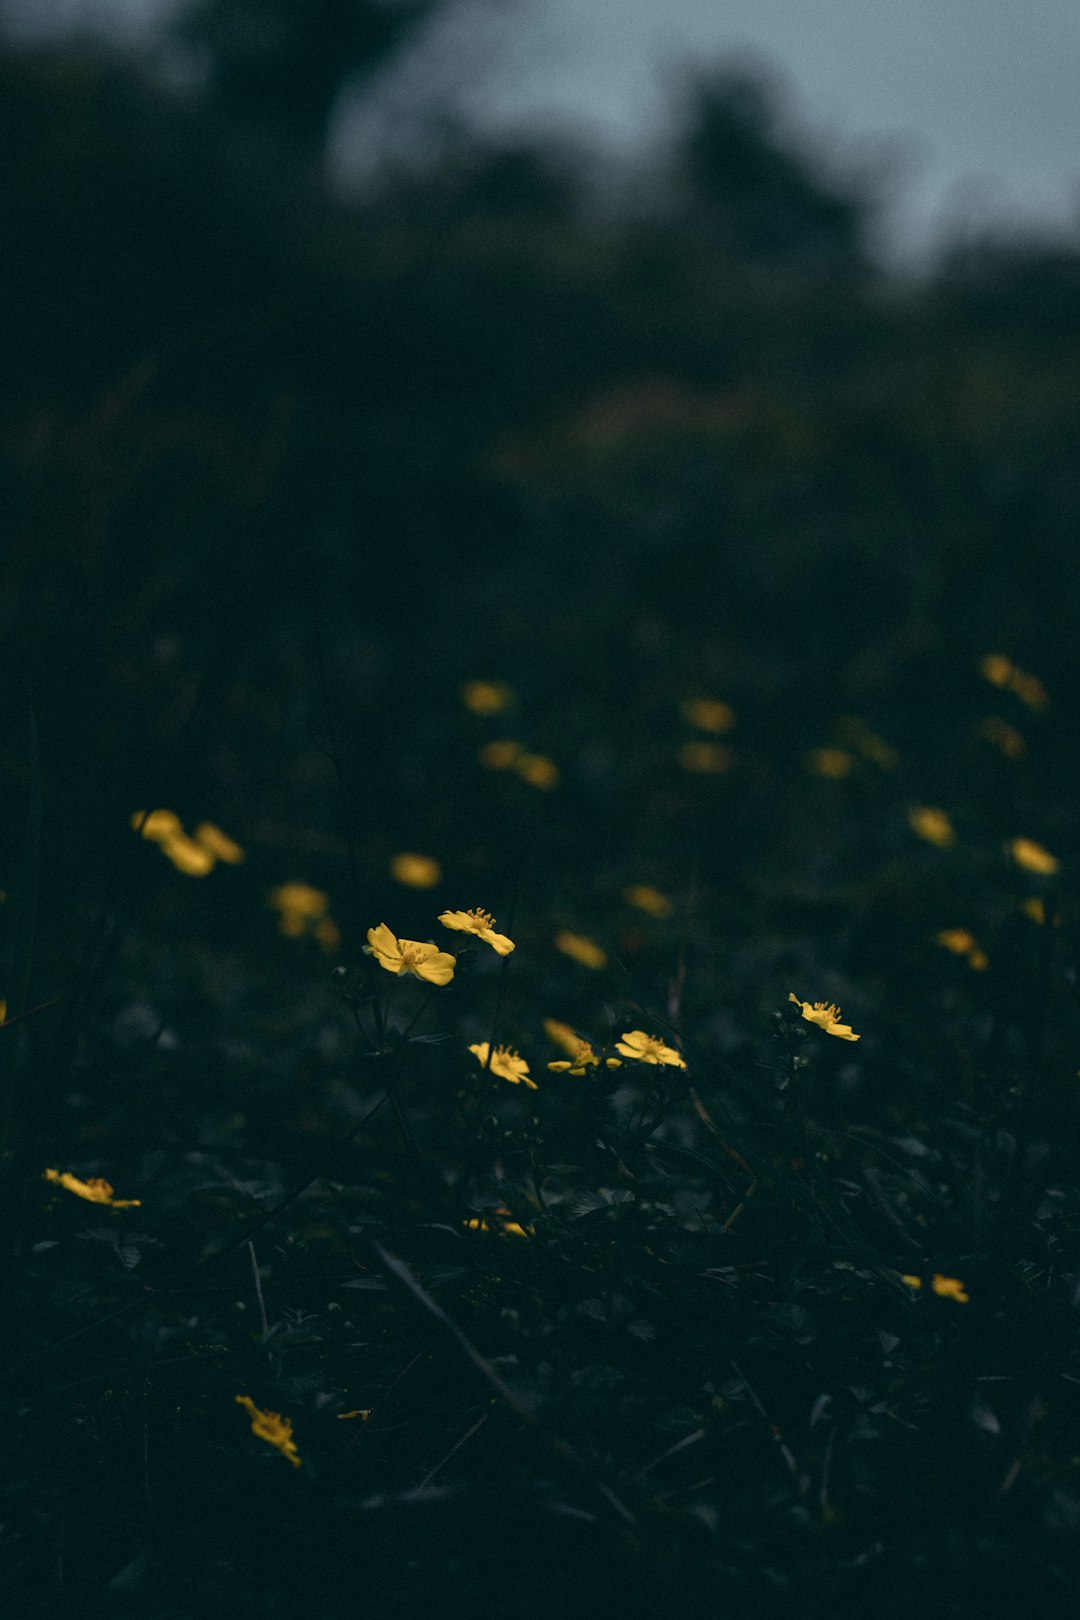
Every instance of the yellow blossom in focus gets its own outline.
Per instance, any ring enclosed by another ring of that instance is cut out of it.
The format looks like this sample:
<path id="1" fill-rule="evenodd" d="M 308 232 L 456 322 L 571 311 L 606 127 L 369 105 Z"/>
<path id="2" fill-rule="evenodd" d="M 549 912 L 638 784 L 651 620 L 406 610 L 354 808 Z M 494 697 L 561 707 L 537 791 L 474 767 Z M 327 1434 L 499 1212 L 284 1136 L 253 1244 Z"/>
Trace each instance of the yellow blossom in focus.
<path id="1" fill-rule="evenodd" d="M 953 954 L 967 958 L 972 969 L 976 971 L 984 971 L 989 965 L 987 957 L 975 938 L 968 930 L 961 928 L 953 928 L 940 931 L 935 936 L 935 942 Z"/>
<path id="2" fill-rule="evenodd" d="M 670 916 L 674 908 L 672 903 L 663 893 L 649 885 L 638 884 L 629 886 L 623 892 L 623 897 L 627 903 L 655 918 L 662 919 Z"/>
<path id="3" fill-rule="evenodd" d="M 1010 852 L 1017 865 L 1029 872 L 1040 875 L 1050 876 L 1056 874 L 1060 868 L 1060 861 L 1036 841 L 1023 837 L 1018 837 L 1013 839 L 1009 845 Z"/>
<path id="4" fill-rule="evenodd" d="M 1006 758 L 1017 762 L 1025 756 L 1027 749 L 1025 741 L 1021 734 L 1006 721 L 996 716 L 989 716 L 980 723 L 979 734 L 987 741 L 998 748 Z"/>
<path id="5" fill-rule="evenodd" d="M 834 780 L 841 780 L 849 775 L 854 765 L 853 756 L 844 749 L 833 747 L 822 747 L 810 751 L 805 757 L 805 767 L 810 773 Z"/>
<path id="6" fill-rule="evenodd" d="M 439 862 L 432 857 L 416 853 L 409 852 L 396 854 L 390 862 L 390 871 L 393 878 L 403 885 L 420 889 L 429 889 L 438 885 L 442 876 L 442 870 Z"/>
<path id="7" fill-rule="evenodd" d="M 919 1276 L 910 1274 L 903 1274 L 901 1280 L 910 1287 L 916 1290 L 921 1290 L 923 1285 L 922 1280 Z"/>
<path id="8" fill-rule="evenodd" d="M 530 1078 L 528 1063 L 512 1048 L 505 1046 L 497 1046 L 489 1058 L 490 1042 L 471 1044 L 468 1049 L 478 1060 L 482 1068 L 489 1069 L 491 1073 L 513 1084 L 523 1083 L 530 1089 L 538 1089 L 536 1083 Z"/>
<path id="9" fill-rule="evenodd" d="M 677 1050 L 663 1043 L 660 1038 L 640 1030 L 625 1033 L 616 1043 L 616 1049 L 625 1057 L 635 1061 L 652 1065 L 672 1066 L 682 1068 L 686 1067 L 685 1061 Z"/>
<path id="10" fill-rule="evenodd" d="M 442 951 L 432 942 L 418 942 L 397 938 L 385 923 L 367 931 L 368 945 L 367 950 L 384 969 L 397 975 L 408 974 L 436 985 L 445 985 L 452 979 L 456 965 L 454 956 Z"/>
<path id="11" fill-rule="evenodd" d="M 979 666 L 980 672 L 987 681 L 1001 689 L 1010 690 L 1033 712 L 1040 712 L 1050 705 L 1049 695 L 1038 677 L 1017 667 L 1010 659 L 1000 654 L 990 654 L 982 659 Z"/>
<path id="12" fill-rule="evenodd" d="M 931 1285 L 933 1292 L 940 1297 L 952 1299 L 959 1303 L 969 1303 L 970 1295 L 964 1290 L 964 1284 L 958 1279 L 938 1274 L 932 1276 Z"/>
<path id="13" fill-rule="evenodd" d="M 83 1181 L 67 1172 L 60 1172 L 55 1169 L 46 1169 L 43 1174 L 43 1179 L 61 1186 L 86 1201 L 119 1209 L 141 1206 L 141 1200 L 118 1200 L 113 1197 L 114 1188 L 103 1178 L 93 1178 Z"/>
<path id="14" fill-rule="evenodd" d="M 564 930 L 555 935 L 554 944 L 556 949 L 580 964 L 595 971 L 603 970 L 607 965 L 608 958 L 603 949 L 592 940 L 587 937 Z"/>
<path id="15" fill-rule="evenodd" d="M 724 745 L 711 742 L 693 741 L 683 744 L 678 751 L 678 761 L 682 769 L 692 774 L 723 774 L 730 768 L 733 758 L 732 750 Z"/>
<path id="16" fill-rule="evenodd" d="M 461 686 L 460 693 L 462 702 L 473 713 L 479 715 L 488 715 L 500 712 L 511 706 L 514 700 L 514 693 L 505 683 L 482 680 L 472 680 Z"/>
<path id="17" fill-rule="evenodd" d="M 466 911 L 446 911 L 440 914 L 438 920 L 447 929 L 470 933 L 490 944 L 499 955 L 506 956 L 515 949 L 514 941 L 495 931 L 493 916 L 482 909 L 471 909 Z"/>
<path id="18" fill-rule="evenodd" d="M 683 716 L 688 724 L 698 729 L 717 735 L 725 734 L 733 728 L 736 718 L 733 709 L 722 701 L 705 697 L 686 699 L 681 706 Z"/>
<path id="19" fill-rule="evenodd" d="M 545 756 L 524 753 L 519 755 L 513 767 L 521 779 L 529 785 L 544 791 L 551 791 L 559 785 L 561 774 L 557 765 Z"/>
<path id="20" fill-rule="evenodd" d="M 241 864 L 245 858 L 244 850 L 213 823 L 203 822 L 196 827 L 194 839 L 212 854 L 215 858 L 228 864 Z"/>
<path id="21" fill-rule="evenodd" d="M 912 806 L 907 813 L 907 819 L 910 827 L 923 840 L 943 849 L 952 847 L 956 841 L 956 835 L 949 816 L 941 809 L 924 806 Z"/>
<path id="22" fill-rule="evenodd" d="M 504 770 L 513 768 L 524 753 L 521 744 L 512 739 L 498 739 L 485 744 L 479 751 L 479 760 L 486 768 L 494 770 Z"/>
<path id="23" fill-rule="evenodd" d="M 276 1412 L 261 1410 L 248 1396 L 236 1395 L 235 1401 L 245 1408 L 251 1417 L 251 1432 L 278 1450 L 294 1467 L 300 1467 L 301 1460 L 293 1440 L 293 1424 Z"/>
<path id="24" fill-rule="evenodd" d="M 824 1030 L 827 1034 L 850 1041 L 856 1041 L 860 1039 L 859 1035 L 853 1033 L 850 1027 L 840 1022 L 841 1012 L 838 1006 L 823 1002 L 810 1003 L 803 1001 L 792 993 L 789 993 L 789 1002 L 799 1005 L 803 1019 L 816 1025 Z"/>

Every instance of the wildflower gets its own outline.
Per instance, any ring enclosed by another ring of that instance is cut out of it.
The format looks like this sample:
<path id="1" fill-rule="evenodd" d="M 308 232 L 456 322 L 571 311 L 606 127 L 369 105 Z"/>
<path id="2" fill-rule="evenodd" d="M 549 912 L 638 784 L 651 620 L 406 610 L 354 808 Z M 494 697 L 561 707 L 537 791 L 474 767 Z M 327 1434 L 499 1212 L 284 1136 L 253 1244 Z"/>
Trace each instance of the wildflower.
<path id="1" fill-rule="evenodd" d="M 944 811 L 938 808 L 922 806 L 912 806 L 907 813 L 907 819 L 911 828 L 920 838 L 942 849 L 952 847 L 956 841 L 956 835 L 950 819 Z"/>
<path id="2" fill-rule="evenodd" d="M 1060 867 L 1060 861 L 1036 841 L 1023 837 L 1017 837 L 1010 842 L 1009 849 L 1015 862 L 1026 871 L 1040 875 L 1050 876 L 1056 874 Z"/>
<path id="3" fill-rule="evenodd" d="M 793 993 L 789 993 L 789 1001 L 800 1006 L 803 1019 L 820 1027 L 828 1034 L 850 1041 L 857 1041 L 861 1037 L 853 1033 L 850 1027 L 840 1023 L 840 1008 L 836 1005 L 823 1002 L 810 1003 L 801 1001 Z"/>
<path id="4" fill-rule="evenodd" d="M 959 1303 L 969 1303 L 970 1295 L 964 1290 L 964 1284 L 958 1279 L 935 1273 L 931 1281 L 932 1290 L 937 1296 L 952 1299 Z"/>
<path id="5" fill-rule="evenodd" d="M 442 870 L 439 862 L 432 857 L 416 853 L 401 853 L 394 856 L 390 863 L 390 871 L 393 878 L 403 885 L 419 889 L 429 889 L 434 887 L 441 881 Z"/>
<path id="6" fill-rule="evenodd" d="M 1049 695 L 1038 677 L 1017 667 L 1010 659 L 1000 654 L 990 654 L 982 659 L 979 666 L 980 672 L 987 681 L 1001 689 L 1010 690 L 1033 712 L 1044 710 L 1050 703 Z"/>
<path id="7" fill-rule="evenodd" d="M 984 971 L 988 966 L 988 959 L 973 935 L 968 930 L 961 928 L 941 930 L 935 936 L 935 942 L 953 954 L 966 958 L 974 971 Z"/>
<path id="8" fill-rule="evenodd" d="M 719 743 L 700 741 L 691 741 L 682 745 L 678 752 L 678 761 L 682 769 L 692 774 L 723 774 L 730 768 L 733 757 L 731 749 Z"/>
<path id="9" fill-rule="evenodd" d="M 529 785 L 544 791 L 549 791 L 558 786 L 561 774 L 557 765 L 545 756 L 522 753 L 518 757 L 513 767 L 521 779 Z"/>
<path id="10" fill-rule="evenodd" d="M 989 716 L 980 723 L 979 732 L 983 739 L 997 747 L 1006 758 L 1015 761 L 1022 759 L 1026 754 L 1027 746 L 1023 736 L 1009 723 L 997 716 Z"/>
<path id="11" fill-rule="evenodd" d="M 616 1048 L 624 1057 L 647 1064 L 685 1068 L 686 1064 L 679 1052 L 663 1043 L 659 1037 L 635 1030 L 624 1034 L 616 1044 Z"/>
<path id="12" fill-rule="evenodd" d="M 147 813 L 141 811 L 135 812 L 129 820 L 133 829 L 141 832 L 141 836 L 153 842 L 159 842 L 183 833 L 182 825 L 179 818 L 171 810 L 158 809 Z"/>
<path id="13" fill-rule="evenodd" d="M 468 1049 L 476 1057 L 483 1068 L 513 1084 L 523 1083 L 530 1089 L 538 1089 L 537 1085 L 529 1076 L 529 1065 L 513 1048 L 497 1045 L 489 1060 L 490 1042 L 471 1044 Z"/>
<path id="14" fill-rule="evenodd" d="M 1029 897 L 1022 902 L 1021 909 L 1036 925 L 1042 927 L 1046 925 L 1046 909 L 1043 900 L 1037 897 Z"/>
<path id="15" fill-rule="evenodd" d="M 279 912 L 279 931 L 288 938 L 299 938 L 310 933 L 327 952 L 337 951 L 342 938 L 338 926 L 328 914 L 329 898 L 323 891 L 301 882 L 289 882 L 272 890 L 267 902 Z"/>
<path id="16" fill-rule="evenodd" d="M 517 741 L 509 739 L 498 739 L 485 744 L 479 751 L 479 760 L 486 768 L 494 770 L 504 770 L 514 768 L 525 752 Z"/>
<path id="17" fill-rule="evenodd" d="M 293 1439 L 293 1423 L 276 1412 L 261 1410 L 248 1396 L 237 1395 L 234 1400 L 246 1409 L 251 1417 L 251 1432 L 281 1452 L 295 1468 L 302 1464 Z"/>
<path id="18" fill-rule="evenodd" d="M 192 876 L 203 876 L 208 874 L 217 862 L 214 854 L 202 844 L 182 834 L 159 841 L 161 849 L 179 871 Z"/>
<path id="19" fill-rule="evenodd" d="M 719 700 L 703 697 L 684 700 L 681 706 L 683 717 L 688 724 L 698 729 L 717 735 L 723 734 L 731 730 L 735 724 L 735 713 L 729 705 Z"/>
<path id="20" fill-rule="evenodd" d="M 535 1229 L 531 1224 L 526 1227 L 514 1220 L 510 1209 L 505 1206 L 500 1206 L 487 1216 L 467 1218 L 463 1223 L 468 1230 L 487 1232 L 494 1231 L 501 1235 L 525 1238 L 535 1237 Z"/>
<path id="21" fill-rule="evenodd" d="M 472 680 L 465 683 L 460 690 L 461 701 L 472 713 L 483 716 L 500 712 L 512 706 L 514 699 L 514 694 L 508 686 L 501 682 L 481 680 Z"/>
<path id="22" fill-rule="evenodd" d="M 482 909 L 471 909 L 466 911 L 446 911 L 440 914 L 438 920 L 448 929 L 470 933 L 485 941 L 501 956 L 509 955 L 515 948 L 514 942 L 507 937 L 495 931 L 493 916 Z"/>
<path id="23" fill-rule="evenodd" d="M 910 1287 L 916 1290 L 921 1290 L 923 1285 L 922 1280 L 919 1276 L 910 1274 L 903 1274 L 901 1280 Z"/>
<path id="24" fill-rule="evenodd" d="M 433 942 L 418 942 L 397 938 L 384 923 L 367 931 L 368 945 L 366 949 L 385 970 L 398 975 L 409 974 L 436 985 L 445 985 L 452 979 L 456 963 L 452 954 L 440 951 Z"/>
<path id="25" fill-rule="evenodd" d="M 588 1041 L 578 1035 L 567 1025 L 553 1019 L 546 1019 L 542 1025 L 548 1037 L 568 1055 L 568 1060 L 549 1061 L 547 1065 L 549 1070 L 580 1076 L 587 1074 L 590 1069 L 599 1067 L 600 1059 Z M 607 1058 L 604 1065 L 610 1068 L 621 1066 L 621 1059 Z"/>
<path id="26" fill-rule="evenodd" d="M 141 1206 L 141 1200 L 120 1200 L 113 1198 L 114 1188 L 103 1178 L 93 1178 L 83 1181 L 67 1172 L 60 1172 L 55 1169 L 46 1169 L 43 1174 L 43 1179 L 61 1186 L 86 1201 L 119 1209 Z"/>
<path id="27" fill-rule="evenodd" d="M 638 884 L 629 886 L 623 892 L 623 898 L 630 905 L 657 919 L 670 917 L 674 908 L 671 901 L 660 891 L 650 885 Z"/>
<path id="28" fill-rule="evenodd" d="M 587 937 L 564 930 L 555 935 L 554 944 L 558 950 L 580 964 L 595 971 L 603 970 L 607 965 L 608 958 L 603 949 L 592 940 Z"/>
<path id="29" fill-rule="evenodd" d="M 228 864 L 241 864 L 245 858 L 244 850 L 213 823 L 203 822 L 197 826 L 193 838 L 217 859 Z"/>
<path id="30" fill-rule="evenodd" d="M 833 780 L 842 780 L 850 774 L 854 764 L 853 756 L 844 749 L 833 747 L 822 747 L 810 751 L 805 758 L 805 767 L 808 772 Z"/>

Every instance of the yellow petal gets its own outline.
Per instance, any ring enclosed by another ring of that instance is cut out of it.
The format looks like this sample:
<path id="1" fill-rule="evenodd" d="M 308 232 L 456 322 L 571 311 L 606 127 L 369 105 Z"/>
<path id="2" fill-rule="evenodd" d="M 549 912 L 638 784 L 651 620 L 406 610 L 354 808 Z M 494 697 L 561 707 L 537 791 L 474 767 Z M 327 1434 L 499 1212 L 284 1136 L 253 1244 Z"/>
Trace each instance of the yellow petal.
<path id="1" fill-rule="evenodd" d="M 170 809 L 157 809 L 152 811 L 140 822 L 143 812 L 138 812 L 130 818 L 132 827 L 141 831 L 141 836 L 155 842 L 181 835 L 183 830 L 180 820 Z"/>
<path id="2" fill-rule="evenodd" d="M 433 955 L 419 962 L 414 971 L 417 977 L 436 985 L 442 986 L 452 981 L 457 961 L 452 954 L 436 951 Z"/>
<path id="3" fill-rule="evenodd" d="M 500 956 L 506 956 L 515 950 L 515 944 L 506 936 L 498 933 L 488 927 L 479 932 L 479 937 L 489 944 Z"/>
<path id="4" fill-rule="evenodd" d="M 555 947 L 561 952 L 582 965 L 595 971 L 599 971 L 606 967 L 608 959 L 606 953 L 591 939 L 564 930 L 559 932 L 554 939 Z"/>
<path id="5" fill-rule="evenodd" d="M 558 786 L 560 779 L 559 767 L 551 760 L 545 757 L 526 753 L 519 756 L 515 764 L 515 768 L 520 778 L 528 784 L 543 791 L 550 791 Z"/>
<path id="6" fill-rule="evenodd" d="M 242 863 L 245 858 L 244 850 L 213 823 L 201 822 L 195 830 L 194 838 L 219 860 L 232 864 Z"/>
<path id="7" fill-rule="evenodd" d="M 1060 870 L 1060 861 L 1042 846 L 1032 839 L 1020 837 L 1013 839 L 1009 847 L 1014 861 L 1024 870 L 1040 875 L 1054 875 Z"/>
<path id="8" fill-rule="evenodd" d="M 952 847 L 956 841 L 956 835 L 950 819 L 944 811 L 938 808 L 925 806 L 912 806 L 907 813 L 907 820 L 912 829 L 920 838 L 942 849 Z"/>
<path id="9" fill-rule="evenodd" d="M 165 837 L 159 841 L 163 851 L 177 869 L 187 875 L 200 877 L 208 874 L 217 862 L 213 853 L 200 844 L 182 834 Z"/>
<path id="10" fill-rule="evenodd" d="M 623 893 L 624 900 L 630 905 L 657 919 L 664 919 L 671 915 L 674 908 L 672 902 L 657 889 L 649 885 L 638 884 L 627 887 Z"/>
<path id="11" fill-rule="evenodd" d="M 390 864 L 390 871 L 395 880 L 404 885 L 419 889 L 429 889 L 437 886 L 441 879 L 442 873 L 440 863 L 432 857 L 415 853 L 400 853 L 393 857 Z"/>
<path id="12" fill-rule="evenodd" d="M 403 965 L 402 947 L 387 925 L 384 923 L 367 930 L 367 939 L 372 953 L 381 966 L 387 970 L 400 975 Z"/>

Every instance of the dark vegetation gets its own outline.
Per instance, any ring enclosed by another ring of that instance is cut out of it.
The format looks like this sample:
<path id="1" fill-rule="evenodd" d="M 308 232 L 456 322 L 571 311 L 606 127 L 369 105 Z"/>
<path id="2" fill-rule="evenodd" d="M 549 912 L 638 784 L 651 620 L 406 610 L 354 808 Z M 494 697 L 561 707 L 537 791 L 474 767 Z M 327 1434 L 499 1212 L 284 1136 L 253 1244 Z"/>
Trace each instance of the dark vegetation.
<path id="1" fill-rule="evenodd" d="M 608 209 L 564 154 L 458 136 L 349 204 L 322 185 L 319 159 L 336 96 L 398 50 L 429 8 L 213 1 L 184 18 L 202 73 L 181 93 L 135 63 L 86 46 L 0 53 L 2 781 L 3 1460 L 0 1566 L 19 1615 L 104 1603 L 115 1617 L 593 1614 L 779 1617 L 1063 1615 L 1077 1595 L 1080 1447 L 1076 960 L 1080 249 L 984 242 L 903 283 L 867 251 L 873 199 L 781 134 L 773 94 L 746 80 L 702 79 L 667 172 Z M 550 1072 L 552 1017 L 603 1049 L 635 1029 L 680 1048 L 688 1065 Z M 131 818 L 158 808 L 224 828 L 247 858 L 189 876 Z M 395 978 L 362 951 L 379 922 L 405 938 L 471 945 L 445 988 Z M 438 911 L 486 905 L 518 948 L 508 957 L 437 924 Z M 237 1393 L 292 1420 L 300 1468 L 251 1432 Z M 494 1037 L 526 1056 L 538 1089 L 505 1083 L 467 1050 Z M 325 894 L 334 926 L 295 921 L 268 899 L 289 882 Z M 42 1179 L 47 1168 L 108 1181 L 139 1208 L 110 1209 Z M 788 994 L 840 1003 L 858 1045 L 804 1021 Z M 416 850 L 442 863 L 431 890 L 394 881 L 390 860 Z M 507 738 L 559 770 L 492 769 Z M 594 941 L 607 965 L 590 967 L 555 947 L 560 930 Z M 506 682 L 490 715 L 461 701 L 467 681 Z"/>

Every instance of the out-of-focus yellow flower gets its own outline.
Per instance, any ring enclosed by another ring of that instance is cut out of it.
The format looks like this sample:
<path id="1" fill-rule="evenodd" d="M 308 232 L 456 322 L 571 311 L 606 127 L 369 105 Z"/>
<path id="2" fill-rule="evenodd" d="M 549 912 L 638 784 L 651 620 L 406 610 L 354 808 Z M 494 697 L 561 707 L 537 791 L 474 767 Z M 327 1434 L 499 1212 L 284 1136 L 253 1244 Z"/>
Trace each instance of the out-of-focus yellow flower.
<path id="1" fill-rule="evenodd" d="M 447 929 L 470 933 L 486 942 L 501 956 L 509 955 L 515 948 L 514 942 L 506 936 L 495 931 L 493 916 L 482 909 L 471 909 L 466 911 L 446 911 L 440 914 L 438 920 Z"/>
<path id="2" fill-rule="evenodd" d="M 1043 900 L 1037 897 L 1029 897 L 1022 902 L 1021 909 L 1036 925 L 1042 927 L 1046 925 L 1046 909 Z"/>
<path id="3" fill-rule="evenodd" d="M 161 849 L 177 869 L 187 875 L 200 877 L 208 874 L 216 864 L 216 859 L 213 853 L 202 844 L 181 834 L 159 841 Z"/>
<path id="4" fill-rule="evenodd" d="M 46 1169 L 43 1174 L 43 1179 L 61 1186 L 86 1201 L 119 1209 L 135 1207 L 141 1207 L 141 1200 L 118 1200 L 113 1195 L 115 1189 L 103 1178 L 91 1178 L 84 1181 L 66 1172 L 60 1172 L 55 1169 Z"/>
<path id="5" fill-rule="evenodd" d="M 397 975 L 410 974 L 424 981 L 441 986 L 451 982 L 456 964 L 452 954 L 440 951 L 433 942 L 418 942 L 397 938 L 385 923 L 367 930 L 368 945 L 366 949 L 384 969 Z"/>
<path id="6" fill-rule="evenodd" d="M 476 1057 L 482 1068 L 489 1069 L 491 1073 L 513 1084 L 522 1083 L 530 1089 L 539 1089 L 529 1075 L 529 1064 L 512 1047 L 497 1045 L 489 1060 L 490 1042 L 471 1044 L 468 1049 Z"/>
<path id="7" fill-rule="evenodd" d="M 859 717 L 845 716 L 838 723 L 838 731 L 841 741 L 884 771 L 894 771 L 900 763 L 899 752 L 870 730 Z"/>
<path id="8" fill-rule="evenodd" d="M 228 864 L 241 864 L 245 858 L 245 851 L 214 824 L 204 821 L 197 826 L 193 838 L 212 854 L 215 858 Z"/>
<path id="9" fill-rule="evenodd" d="M 157 809 L 147 813 L 138 810 L 130 817 L 130 823 L 133 829 L 141 832 L 141 836 L 155 843 L 182 834 L 183 830 L 181 820 L 169 809 Z"/>
<path id="10" fill-rule="evenodd" d="M 460 690 L 461 701 L 473 713 L 479 715 L 491 715 L 509 708 L 514 703 L 514 694 L 510 687 L 501 682 L 482 680 L 473 680 L 465 683 Z"/>
<path id="11" fill-rule="evenodd" d="M 907 813 L 908 824 L 917 835 L 925 841 L 943 849 L 952 847 L 956 842 L 956 834 L 950 819 L 944 811 L 938 808 L 923 806 L 911 806 Z"/>
<path id="12" fill-rule="evenodd" d="M 310 885 L 298 882 L 289 882 L 269 891 L 268 904 L 279 912 L 278 930 L 287 937 L 296 938 L 311 934 L 328 953 L 336 952 L 341 942 L 341 935 L 337 923 L 328 915 L 329 898 L 324 892 Z"/>
<path id="13" fill-rule="evenodd" d="M 691 726 L 715 735 L 721 735 L 728 732 L 734 727 L 736 718 L 734 711 L 726 702 L 706 697 L 699 697 L 684 700 L 681 709 L 684 720 Z"/>
<path id="14" fill-rule="evenodd" d="M 329 954 L 333 954 L 341 947 L 341 932 L 337 924 L 331 917 L 327 916 L 316 922 L 312 930 L 314 936 L 322 948 Z"/>
<path id="15" fill-rule="evenodd" d="M 693 774 L 723 774 L 730 769 L 733 759 L 732 750 L 723 744 L 703 741 L 690 741 L 682 745 L 678 751 L 678 761 L 682 769 Z"/>
<path id="16" fill-rule="evenodd" d="M 638 884 L 628 886 L 623 892 L 623 898 L 630 905 L 657 919 L 669 918 L 674 909 L 672 902 L 660 891 L 650 885 Z"/>
<path id="17" fill-rule="evenodd" d="M 1060 861 L 1036 841 L 1023 837 L 1017 837 L 1010 842 L 1009 849 L 1013 859 L 1022 869 L 1035 874 L 1049 876 L 1056 874 L 1060 868 Z"/>
<path id="18" fill-rule="evenodd" d="M 579 1047 L 583 1044 L 582 1039 L 570 1026 L 559 1020 L 548 1018 L 543 1020 L 543 1028 L 545 1033 L 551 1041 L 571 1057 L 575 1056 Z"/>
<path id="19" fill-rule="evenodd" d="M 921 1290 L 923 1285 L 921 1277 L 911 1274 L 903 1274 L 901 1280 L 910 1287 L 916 1290 Z"/>
<path id="20" fill-rule="evenodd" d="M 635 1030 L 623 1034 L 616 1044 L 616 1049 L 628 1059 L 647 1064 L 686 1068 L 685 1061 L 677 1050 L 663 1043 L 660 1038 L 640 1030 Z"/>
<path id="21" fill-rule="evenodd" d="M 491 770 L 505 770 L 514 768 L 525 753 L 520 743 L 511 739 L 498 739 L 487 743 L 479 751 L 478 757 L 482 765 Z"/>
<path id="22" fill-rule="evenodd" d="M 1038 677 L 1017 667 L 1010 659 L 1000 654 L 989 654 L 982 659 L 979 666 L 980 672 L 987 681 L 1001 689 L 1010 690 L 1033 712 L 1039 712 L 1048 707 L 1050 700 L 1045 687 Z"/>
<path id="23" fill-rule="evenodd" d="M 606 952 L 590 938 L 563 929 L 555 935 L 554 946 L 562 953 L 582 965 L 595 971 L 600 971 L 607 966 L 608 958 Z"/>
<path id="24" fill-rule="evenodd" d="M 970 1295 L 965 1291 L 963 1283 L 959 1279 L 939 1274 L 934 1274 L 931 1280 L 931 1286 L 934 1293 L 940 1297 L 949 1298 L 959 1303 L 969 1303 Z"/>
<path id="25" fill-rule="evenodd" d="M 998 748 L 1007 759 L 1018 761 L 1026 756 L 1027 746 L 1022 735 L 1009 723 L 997 716 L 989 716 L 980 723 L 979 732 L 982 738 Z"/>
<path id="26" fill-rule="evenodd" d="M 988 966 L 988 958 L 973 935 L 968 930 L 961 928 L 953 928 L 940 931 L 935 936 L 935 942 L 953 954 L 966 958 L 974 971 L 984 971 Z"/>
<path id="27" fill-rule="evenodd" d="M 0 1026 L 6 1022 L 7 1018 L 8 1003 L 6 998 L 0 998 Z"/>
<path id="28" fill-rule="evenodd" d="M 403 885 L 419 889 L 429 889 L 438 885 L 442 876 L 442 870 L 439 862 L 432 857 L 416 853 L 408 852 L 395 855 L 390 862 L 390 871 L 393 878 Z"/>
<path id="29" fill-rule="evenodd" d="M 545 756 L 523 753 L 518 756 L 513 768 L 521 779 L 529 785 L 544 791 L 551 791 L 559 785 L 561 774 L 557 765 Z"/>
<path id="30" fill-rule="evenodd" d="M 235 1401 L 245 1408 L 251 1417 L 251 1432 L 279 1451 L 296 1468 L 302 1463 L 293 1438 L 293 1426 L 291 1421 L 272 1411 L 266 1411 L 258 1408 L 250 1397 L 237 1395 Z"/>
<path id="31" fill-rule="evenodd" d="M 852 1031 L 850 1027 L 840 1022 L 841 1012 L 839 1007 L 834 1004 L 819 1002 L 813 1003 L 802 1001 L 793 993 L 789 993 L 789 1001 L 799 1006 L 803 1019 L 823 1029 L 827 1034 L 850 1041 L 857 1041 L 861 1037 Z"/>
<path id="32" fill-rule="evenodd" d="M 535 1229 L 531 1224 L 526 1227 L 513 1219 L 512 1212 L 507 1206 L 501 1206 L 488 1215 L 466 1219 L 463 1223 L 468 1230 L 487 1232 L 494 1232 L 499 1235 L 526 1238 L 535 1237 Z"/>
<path id="33" fill-rule="evenodd" d="M 804 762 L 806 770 L 810 773 L 833 780 L 842 780 L 849 775 L 854 765 L 853 756 L 846 750 L 835 747 L 822 747 L 811 750 L 806 754 Z"/>

